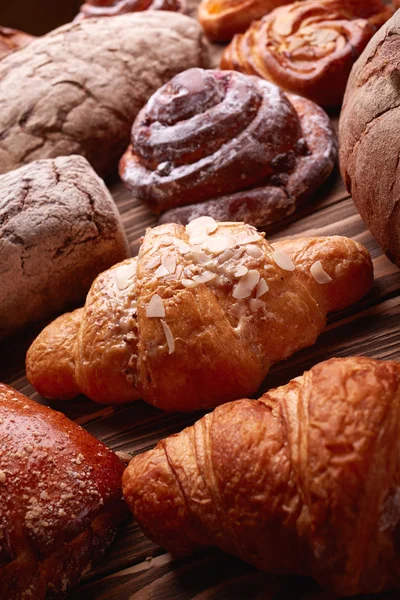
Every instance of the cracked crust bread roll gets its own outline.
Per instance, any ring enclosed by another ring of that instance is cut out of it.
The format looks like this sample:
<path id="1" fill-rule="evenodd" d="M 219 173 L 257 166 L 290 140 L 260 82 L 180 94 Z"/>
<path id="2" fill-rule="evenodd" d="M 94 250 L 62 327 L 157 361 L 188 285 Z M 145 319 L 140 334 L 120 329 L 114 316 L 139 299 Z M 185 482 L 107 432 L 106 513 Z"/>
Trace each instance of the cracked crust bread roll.
<path id="1" fill-rule="evenodd" d="M 179 72 L 194 66 L 207 66 L 207 54 L 200 25 L 190 18 L 175 12 L 147 11 L 110 18 L 88 19 L 68 24 L 32 42 L 29 46 L 7 56 L 0 61 L 0 174 L 39 159 L 76 154 L 84 155 L 97 172 L 103 176 L 113 171 L 129 143 L 131 126 L 140 109 L 158 88 Z"/>
<path id="2" fill-rule="evenodd" d="M 38 161 L 0 177 L 0 339 L 31 322 L 47 318 L 74 304 L 83 298 L 97 274 L 130 255 L 128 245 L 118 211 L 111 196 L 103 182 L 96 174 L 85 159 L 81 155 Z"/>

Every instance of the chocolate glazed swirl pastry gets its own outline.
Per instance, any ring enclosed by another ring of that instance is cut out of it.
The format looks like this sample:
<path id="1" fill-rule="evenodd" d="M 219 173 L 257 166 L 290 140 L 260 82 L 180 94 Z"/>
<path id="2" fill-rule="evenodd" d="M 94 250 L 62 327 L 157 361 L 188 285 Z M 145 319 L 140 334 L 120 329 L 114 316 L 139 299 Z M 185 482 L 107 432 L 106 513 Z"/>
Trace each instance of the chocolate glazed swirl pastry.
<path id="1" fill-rule="evenodd" d="M 285 4 L 289 4 L 292 0 L 202 0 L 198 12 L 198 18 L 208 38 L 215 41 L 229 41 L 237 33 L 244 32 L 254 20 L 259 19 L 274 9 Z"/>
<path id="2" fill-rule="evenodd" d="M 258 22 L 254 22 L 244 35 L 237 35 L 224 52 L 221 63 L 222 69 L 233 69 L 269 80 L 287 90 L 307 97 L 323 106 L 337 106 L 341 104 L 347 82 L 352 66 L 376 31 L 393 14 L 393 10 L 380 0 L 307 0 L 278 8 Z"/>
<path id="3" fill-rule="evenodd" d="M 308 100 L 295 96 L 287 96 L 273 84 L 238 73 L 197 69 L 191 69 L 178 75 L 154 94 L 139 114 L 132 128 L 132 144 L 120 161 L 120 175 L 129 188 L 156 213 L 166 212 L 160 221 L 185 224 L 202 214 L 218 220 L 244 221 L 257 226 L 264 226 L 292 214 L 297 207 L 314 193 L 331 172 L 337 155 L 337 142 L 330 122 L 323 110 Z"/>
<path id="4" fill-rule="evenodd" d="M 119 15 L 132 12 L 136 12 L 148 10 L 160 10 L 182 12 L 186 12 L 186 4 L 185 0 L 89 0 L 81 6 L 80 12 L 75 20 L 79 20 L 94 17 L 106 17 Z"/>
<path id="5" fill-rule="evenodd" d="M 30 35 L 20 31 L 13 29 L 2 27 L 0 27 L 0 59 L 11 51 L 16 49 L 29 43 L 34 37 Z"/>

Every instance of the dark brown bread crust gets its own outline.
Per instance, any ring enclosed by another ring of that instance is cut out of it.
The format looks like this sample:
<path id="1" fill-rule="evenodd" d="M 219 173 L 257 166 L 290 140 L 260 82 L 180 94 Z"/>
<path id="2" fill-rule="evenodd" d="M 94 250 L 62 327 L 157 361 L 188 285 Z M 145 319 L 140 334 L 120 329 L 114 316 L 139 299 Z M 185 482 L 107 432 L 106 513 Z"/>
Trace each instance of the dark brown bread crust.
<path id="1" fill-rule="evenodd" d="M 380 0 L 303 0 L 275 10 L 250 26 L 246 33 L 235 37 L 225 51 L 221 63 L 222 69 L 233 69 L 252 75 L 256 75 L 273 82 L 286 90 L 306 97 L 323 106 L 339 106 L 342 101 L 346 85 L 352 66 L 378 28 L 393 14 L 393 9 Z"/>
<path id="2" fill-rule="evenodd" d="M 84 158 L 78 155 L 38 161 L 0 177 L 0 338 L 29 323 L 52 316 L 82 299 L 85 295 L 96 275 L 116 262 L 129 256 L 129 248 L 116 206 L 106 187 Z"/>
<path id="3" fill-rule="evenodd" d="M 8 600 L 40 600 L 64 597 L 69 588 L 78 582 L 81 576 L 102 554 L 114 537 L 117 527 L 126 516 L 126 508 L 122 500 L 121 479 L 124 466 L 114 453 L 85 431 L 63 415 L 32 401 L 7 386 L 0 384 L 0 583 L 1 597 Z"/>
<path id="4" fill-rule="evenodd" d="M 233 72 L 192 69 L 177 76 L 155 94 L 139 114 L 132 128 L 132 145 L 120 162 L 120 173 L 128 187 L 156 213 L 167 211 L 160 222 L 178 222 L 184 224 L 201 215 L 208 215 L 218 220 L 238 220 L 261 226 L 276 221 L 293 213 L 297 206 L 313 194 L 331 172 L 337 155 L 336 139 L 328 116 L 312 102 L 295 96 L 288 97 L 274 85 L 255 78 Z"/>
<path id="5" fill-rule="evenodd" d="M 0 61 L 0 174 L 37 159 L 72 154 L 80 154 L 86 157 L 98 173 L 105 175 L 114 169 L 118 160 L 128 145 L 131 125 L 139 110 L 154 91 L 178 72 L 192 66 L 205 66 L 207 59 L 200 26 L 189 17 L 173 12 L 148 11 L 140 13 L 123 15 L 110 19 L 88 19 L 63 26 Z"/>
<path id="6" fill-rule="evenodd" d="M 35 38 L 32 36 L 23 32 L 13 29 L 2 27 L 0 25 L 0 59 L 11 51 L 19 48 L 27 44 Z"/>
<path id="7" fill-rule="evenodd" d="M 400 60 L 400 12 L 397 12 L 374 37 L 354 67 L 347 88 L 340 120 L 340 137 L 341 141 L 340 162 L 343 178 L 363 219 L 390 259 L 400 265 L 400 180 L 399 176 L 400 136 L 399 116 L 400 112 L 400 91 L 399 82 Z"/>
<path id="8" fill-rule="evenodd" d="M 241 558 L 260 569 L 268 572 L 310 575 L 333 592 L 330 597 L 377 592 L 399 586 L 400 553 L 398 544 L 400 523 L 399 504 L 400 463 L 399 454 L 400 366 L 397 362 L 377 361 L 364 357 L 351 357 L 323 362 L 286 385 L 268 392 L 258 400 L 243 399 L 221 406 L 180 433 L 159 442 L 155 449 L 134 457 L 124 474 L 123 485 L 125 498 L 139 524 L 152 539 L 175 554 L 188 554 L 201 546 L 216 546 Z"/>
<path id="9" fill-rule="evenodd" d="M 106 17 L 115 16 L 132 12 L 136 12 L 148 10 L 158 10 L 173 11 L 186 13 L 186 4 L 185 0 L 88 0 L 82 6 L 76 20 L 97 17 Z"/>

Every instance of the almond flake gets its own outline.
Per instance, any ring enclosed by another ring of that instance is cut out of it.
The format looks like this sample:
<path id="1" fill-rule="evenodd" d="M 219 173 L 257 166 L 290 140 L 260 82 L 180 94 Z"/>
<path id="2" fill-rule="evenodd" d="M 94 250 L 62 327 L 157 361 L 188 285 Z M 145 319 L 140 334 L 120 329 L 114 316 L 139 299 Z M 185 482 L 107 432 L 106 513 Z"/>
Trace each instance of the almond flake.
<path id="1" fill-rule="evenodd" d="M 155 272 L 155 276 L 158 278 L 164 277 L 169 274 L 169 272 L 165 267 L 165 266 L 161 264 L 157 269 Z"/>
<path id="2" fill-rule="evenodd" d="M 136 260 L 128 264 L 123 265 L 115 270 L 115 277 L 117 285 L 119 290 L 123 290 L 127 288 L 132 283 L 132 279 L 136 274 L 137 262 Z"/>
<path id="3" fill-rule="evenodd" d="M 248 235 L 237 242 L 238 244 L 242 246 L 243 245 L 249 244 L 260 241 L 264 238 L 259 234 L 257 233 L 253 233 L 255 234 Z"/>
<path id="4" fill-rule="evenodd" d="M 256 298 L 259 298 L 269 290 L 269 287 L 265 279 L 263 278 L 261 278 L 257 285 L 256 290 Z"/>
<path id="5" fill-rule="evenodd" d="M 203 244 L 203 248 L 208 250 L 211 254 L 218 255 L 226 250 L 235 247 L 236 243 L 233 237 L 227 236 L 214 236 L 216 237 L 211 237 L 207 239 L 207 241 Z"/>
<path id="6" fill-rule="evenodd" d="M 187 288 L 194 288 L 198 286 L 198 283 L 190 279 L 185 278 L 181 280 L 182 285 Z"/>
<path id="7" fill-rule="evenodd" d="M 259 246 L 252 244 L 250 244 L 245 247 L 245 252 L 254 258 L 261 258 L 263 254 L 263 252 Z"/>
<path id="8" fill-rule="evenodd" d="M 178 278 L 179 280 L 182 275 L 183 271 L 183 265 L 181 264 L 179 264 L 176 269 L 176 276 L 177 280 Z"/>
<path id="9" fill-rule="evenodd" d="M 333 280 L 332 279 L 329 275 L 323 268 L 321 261 L 317 261 L 315 262 L 314 262 L 310 269 L 310 273 L 317 283 L 321 284 L 325 284 L 330 282 Z"/>
<path id="10" fill-rule="evenodd" d="M 207 234 L 214 232 L 218 227 L 218 223 L 211 217 L 207 216 L 203 216 L 195 219 L 190 222 L 186 227 L 186 231 L 190 236 L 199 229 L 205 230 Z"/>
<path id="11" fill-rule="evenodd" d="M 258 283 L 260 279 L 260 273 L 256 270 L 249 270 L 247 274 L 242 277 L 239 282 L 235 287 L 232 294 L 235 299 L 241 299 L 249 297 L 254 289 Z"/>
<path id="12" fill-rule="evenodd" d="M 200 245 L 207 241 L 209 239 L 208 236 L 209 235 L 198 234 L 200 235 L 193 235 L 189 240 L 192 245 Z"/>
<path id="13" fill-rule="evenodd" d="M 248 268 L 246 266 L 242 265 L 236 270 L 235 274 L 234 272 L 235 277 L 240 277 L 244 276 L 248 272 Z"/>
<path id="14" fill-rule="evenodd" d="M 176 268 L 176 259 L 174 255 L 168 254 L 163 254 L 161 263 L 170 274 L 174 273 Z"/>
<path id="15" fill-rule="evenodd" d="M 188 254 L 191 250 L 190 246 L 185 242 L 179 239 L 177 239 L 175 244 L 178 249 L 182 255 Z"/>
<path id="16" fill-rule="evenodd" d="M 169 351 L 169 355 L 170 354 L 174 353 L 175 349 L 175 342 L 170 328 L 166 322 L 162 319 L 160 319 L 164 332 L 166 339 Z"/>
<path id="17" fill-rule="evenodd" d="M 284 270 L 290 271 L 294 271 L 295 269 L 295 265 L 289 256 L 284 252 L 280 250 L 275 250 L 273 253 L 272 257 L 274 261 L 278 266 Z"/>
<path id="18" fill-rule="evenodd" d="M 155 256 L 147 262 L 146 267 L 146 268 L 150 270 L 160 265 L 161 259 L 159 256 Z"/>
<path id="19" fill-rule="evenodd" d="M 240 248 L 234 251 L 234 257 L 237 259 L 241 257 L 244 253 L 245 252 L 245 248 L 243 247 Z"/>
<path id="20" fill-rule="evenodd" d="M 193 276 L 193 280 L 198 284 L 202 283 L 206 283 L 210 281 L 216 277 L 216 274 L 210 271 L 204 271 L 204 272 L 198 275 Z"/>
<path id="21" fill-rule="evenodd" d="M 200 263 L 202 264 L 210 261 L 210 257 L 204 252 L 202 251 L 200 246 L 195 245 L 192 249 L 192 254 L 193 262 L 196 263 Z"/>
<path id="22" fill-rule="evenodd" d="M 234 253 L 229 249 L 228 249 L 223 252 L 223 253 L 219 255 L 218 260 L 219 264 L 221 264 L 231 259 L 234 255 Z"/>
<path id="23" fill-rule="evenodd" d="M 146 316 L 151 318 L 158 317 L 158 318 L 165 317 L 165 309 L 162 298 L 158 294 L 154 294 L 151 299 L 146 309 Z"/>

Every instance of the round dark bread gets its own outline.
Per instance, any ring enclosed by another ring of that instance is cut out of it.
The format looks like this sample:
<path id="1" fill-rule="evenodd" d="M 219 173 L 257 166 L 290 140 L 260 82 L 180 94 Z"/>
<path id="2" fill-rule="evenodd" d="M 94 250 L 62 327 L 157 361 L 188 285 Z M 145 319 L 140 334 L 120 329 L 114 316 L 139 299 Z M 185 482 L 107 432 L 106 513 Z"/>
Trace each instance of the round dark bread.
<path id="1" fill-rule="evenodd" d="M 29 46 L 7 56 L 0 63 L 0 174 L 34 160 L 72 154 L 80 154 L 86 157 L 99 174 L 104 175 L 112 171 L 128 145 L 132 123 L 139 110 L 155 90 L 177 73 L 193 66 L 206 66 L 207 58 L 200 25 L 190 18 L 174 12 L 148 11 L 140 13 L 122 15 L 108 19 L 101 18 L 85 20 L 66 25 L 32 42 Z"/>
<path id="2" fill-rule="evenodd" d="M 103 182 L 96 174 L 85 159 L 79 155 L 38 161 L 0 177 L 0 338 L 31 322 L 46 318 L 81 300 L 98 274 L 129 255 L 129 249 L 118 211 L 111 196 Z"/>
<path id="3" fill-rule="evenodd" d="M 361 216 L 389 258 L 400 266 L 400 179 L 399 175 L 400 139 L 400 12 L 397 12 L 375 35 L 355 65 L 349 79 L 340 120 L 340 163 L 342 175 L 348 190 L 351 194 Z"/>
<path id="4" fill-rule="evenodd" d="M 87 432 L 61 414 L 34 402 L 7 386 L 0 384 L 0 595 L 3 600 L 40 600 L 64 597 L 67 592 L 102 554 L 112 540 L 120 523 L 128 514 L 122 499 L 121 483 L 124 465 L 113 452 Z"/>

